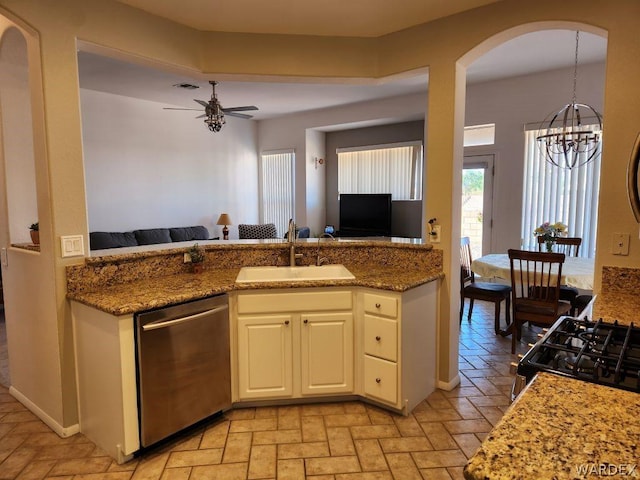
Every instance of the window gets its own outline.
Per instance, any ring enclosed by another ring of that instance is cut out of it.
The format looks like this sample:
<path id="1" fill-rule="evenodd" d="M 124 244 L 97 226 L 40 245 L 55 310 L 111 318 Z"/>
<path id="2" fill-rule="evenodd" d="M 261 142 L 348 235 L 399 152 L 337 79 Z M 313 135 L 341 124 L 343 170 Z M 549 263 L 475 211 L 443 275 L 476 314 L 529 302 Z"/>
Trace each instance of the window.
<path id="1" fill-rule="evenodd" d="M 393 200 L 420 200 L 422 196 L 422 173 L 423 165 L 422 144 L 418 142 L 409 143 L 338 149 L 338 193 L 391 193 Z"/>
<path id="2" fill-rule="evenodd" d="M 486 145 L 493 145 L 495 142 L 495 124 L 486 124 L 482 125 L 478 125 L 468 126 L 464 128 L 464 136 L 463 141 L 464 147 L 468 147 Z"/>
<path id="3" fill-rule="evenodd" d="M 523 215 L 521 235 L 524 249 L 537 250 L 537 241 L 533 234 L 534 229 L 545 221 L 565 223 L 568 227 L 568 237 L 582 237 L 580 257 L 595 257 L 596 231 L 600 176 L 600 155 L 586 165 L 569 170 L 556 167 L 546 161 L 543 154 L 538 147 L 536 140 L 537 130 L 525 131 L 525 161 L 523 195 Z M 590 126 L 586 128 L 594 128 L 597 126 Z"/>
<path id="4" fill-rule="evenodd" d="M 294 218 L 294 199 L 293 180 L 295 155 L 293 150 L 283 150 L 264 152 L 261 156 L 260 174 L 261 208 L 261 223 L 274 223 L 281 238 L 287 230 L 289 219 Z"/>

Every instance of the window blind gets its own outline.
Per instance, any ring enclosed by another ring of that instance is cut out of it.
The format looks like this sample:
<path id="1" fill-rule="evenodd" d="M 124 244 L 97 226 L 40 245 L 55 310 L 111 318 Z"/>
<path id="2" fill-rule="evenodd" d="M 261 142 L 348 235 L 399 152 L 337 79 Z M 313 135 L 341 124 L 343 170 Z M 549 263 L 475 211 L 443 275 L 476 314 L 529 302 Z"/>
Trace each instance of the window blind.
<path id="1" fill-rule="evenodd" d="M 537 130 L 525 131 L 525 161 L 523 191 L 523 207 L 521 236 L 523 240 L 523 248 L 529 250 L 537 250 L 537 240 L 533 233 L 536 227 L 547 221 L 552 223 L 561 222 L 568 226 L 568 237 L 582 237 L 580 257 L 595 257 L 595 251 L 601 162 L 599 151 L 595 159 L 579 168 L 569 169 L 558 168 L 546 161 L 537 144 L 536 138 Z M 590 126 L 586 128 L 594 128 L 597 126 Z"/>
<path id="2" fill-rule="evenodd" d="M 278 233 L 281 238 L 287 230 L 289 219 L 294 218 L 293 187 L 293 179 L 295 155 L 293 149 L 274 152 L 264 152 L 261 156 L 261 223 L 274 223 Z"/>
<path id="3" fill-rule="evenodd" d="M 418 200 L 422 198 L 422 173 L 423 165 L 421 144 L 407 144 L 398 146 L 389 146 L 367 147 L 363 149 L 338 149 L 338 193 L 391 193 L 393 200 Z"/>

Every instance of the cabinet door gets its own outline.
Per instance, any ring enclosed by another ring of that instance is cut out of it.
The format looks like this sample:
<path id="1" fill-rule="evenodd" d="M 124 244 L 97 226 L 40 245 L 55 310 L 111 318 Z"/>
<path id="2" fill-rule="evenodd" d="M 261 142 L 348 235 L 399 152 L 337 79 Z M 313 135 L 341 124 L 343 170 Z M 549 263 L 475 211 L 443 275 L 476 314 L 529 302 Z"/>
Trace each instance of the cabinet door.
<path id="1" fill-rule="evenodd" d="M 292 317 L 288 315 L 272 315 L 266 316 L 238 317 L 238 375 L 239 399 L 282 397 L 288 397 L 292 395 Z"/>
<path id="2" fill-rule="evenodd" d="M 301 390 L 303 395 L 339 393 L 348 393 L 353 392 L 353 317 L 351 313 L 343 313 L 311 314 L 301 314 L 301 379 L 302 383 Z"/>

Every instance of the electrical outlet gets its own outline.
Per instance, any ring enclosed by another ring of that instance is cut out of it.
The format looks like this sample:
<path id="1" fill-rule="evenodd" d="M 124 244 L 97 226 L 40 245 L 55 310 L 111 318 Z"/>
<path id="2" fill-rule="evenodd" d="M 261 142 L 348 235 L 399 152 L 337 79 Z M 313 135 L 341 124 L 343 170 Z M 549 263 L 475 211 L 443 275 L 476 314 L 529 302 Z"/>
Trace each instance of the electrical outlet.
<path id="1" fill-rule="evenodd" d="M 629 255 L 629 241 L 630 235 L 627 233 L 614 233 L 612 236 L 611 253 L 615 255 Z"/>
<path id="2" fill-rule="evenodd" d="M 432 225 L 431 229 L 430 238 L 430 242 L 433 243 L 440 243 L 441 239 L 440 235 L 441 233 L 441 226 L 439 225 Z"/>

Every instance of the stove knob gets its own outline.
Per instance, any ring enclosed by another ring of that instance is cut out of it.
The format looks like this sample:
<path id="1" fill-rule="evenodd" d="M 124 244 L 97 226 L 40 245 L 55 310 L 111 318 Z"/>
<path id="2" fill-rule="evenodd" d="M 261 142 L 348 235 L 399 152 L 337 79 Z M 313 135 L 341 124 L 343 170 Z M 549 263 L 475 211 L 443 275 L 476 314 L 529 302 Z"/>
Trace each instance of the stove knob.
<path id="1" fill-rule="evenodd" d="M 520 360 L 522 359 L 524 355 L 522 354 L 517 354 L 517 356 Z"/>
<path id="2" fill-rule="evenodd" d="M 549 330 L 549 328 L 542 328 L 542 332 L 545 333 L 547 333 Z"/>
<path id="3" fill-rule="evenodd" d="M 536 345 L 532 343 L 528 343 L 528 347 L 531 348 L 535 346 Z"/>
<path id="4" fill-rule="evenodd" d="M 510 365 L 510 372 L 511 374 L 515 374 L 517 370 L 518 364 L 515 362 L 511 362 Z"/>
<path id="5" fill-rule="evenodd" d="M 539 338 L 543 338 L 544 336 L 544 334 L 542 333 L 538 333 L 537 336 Z"/>

